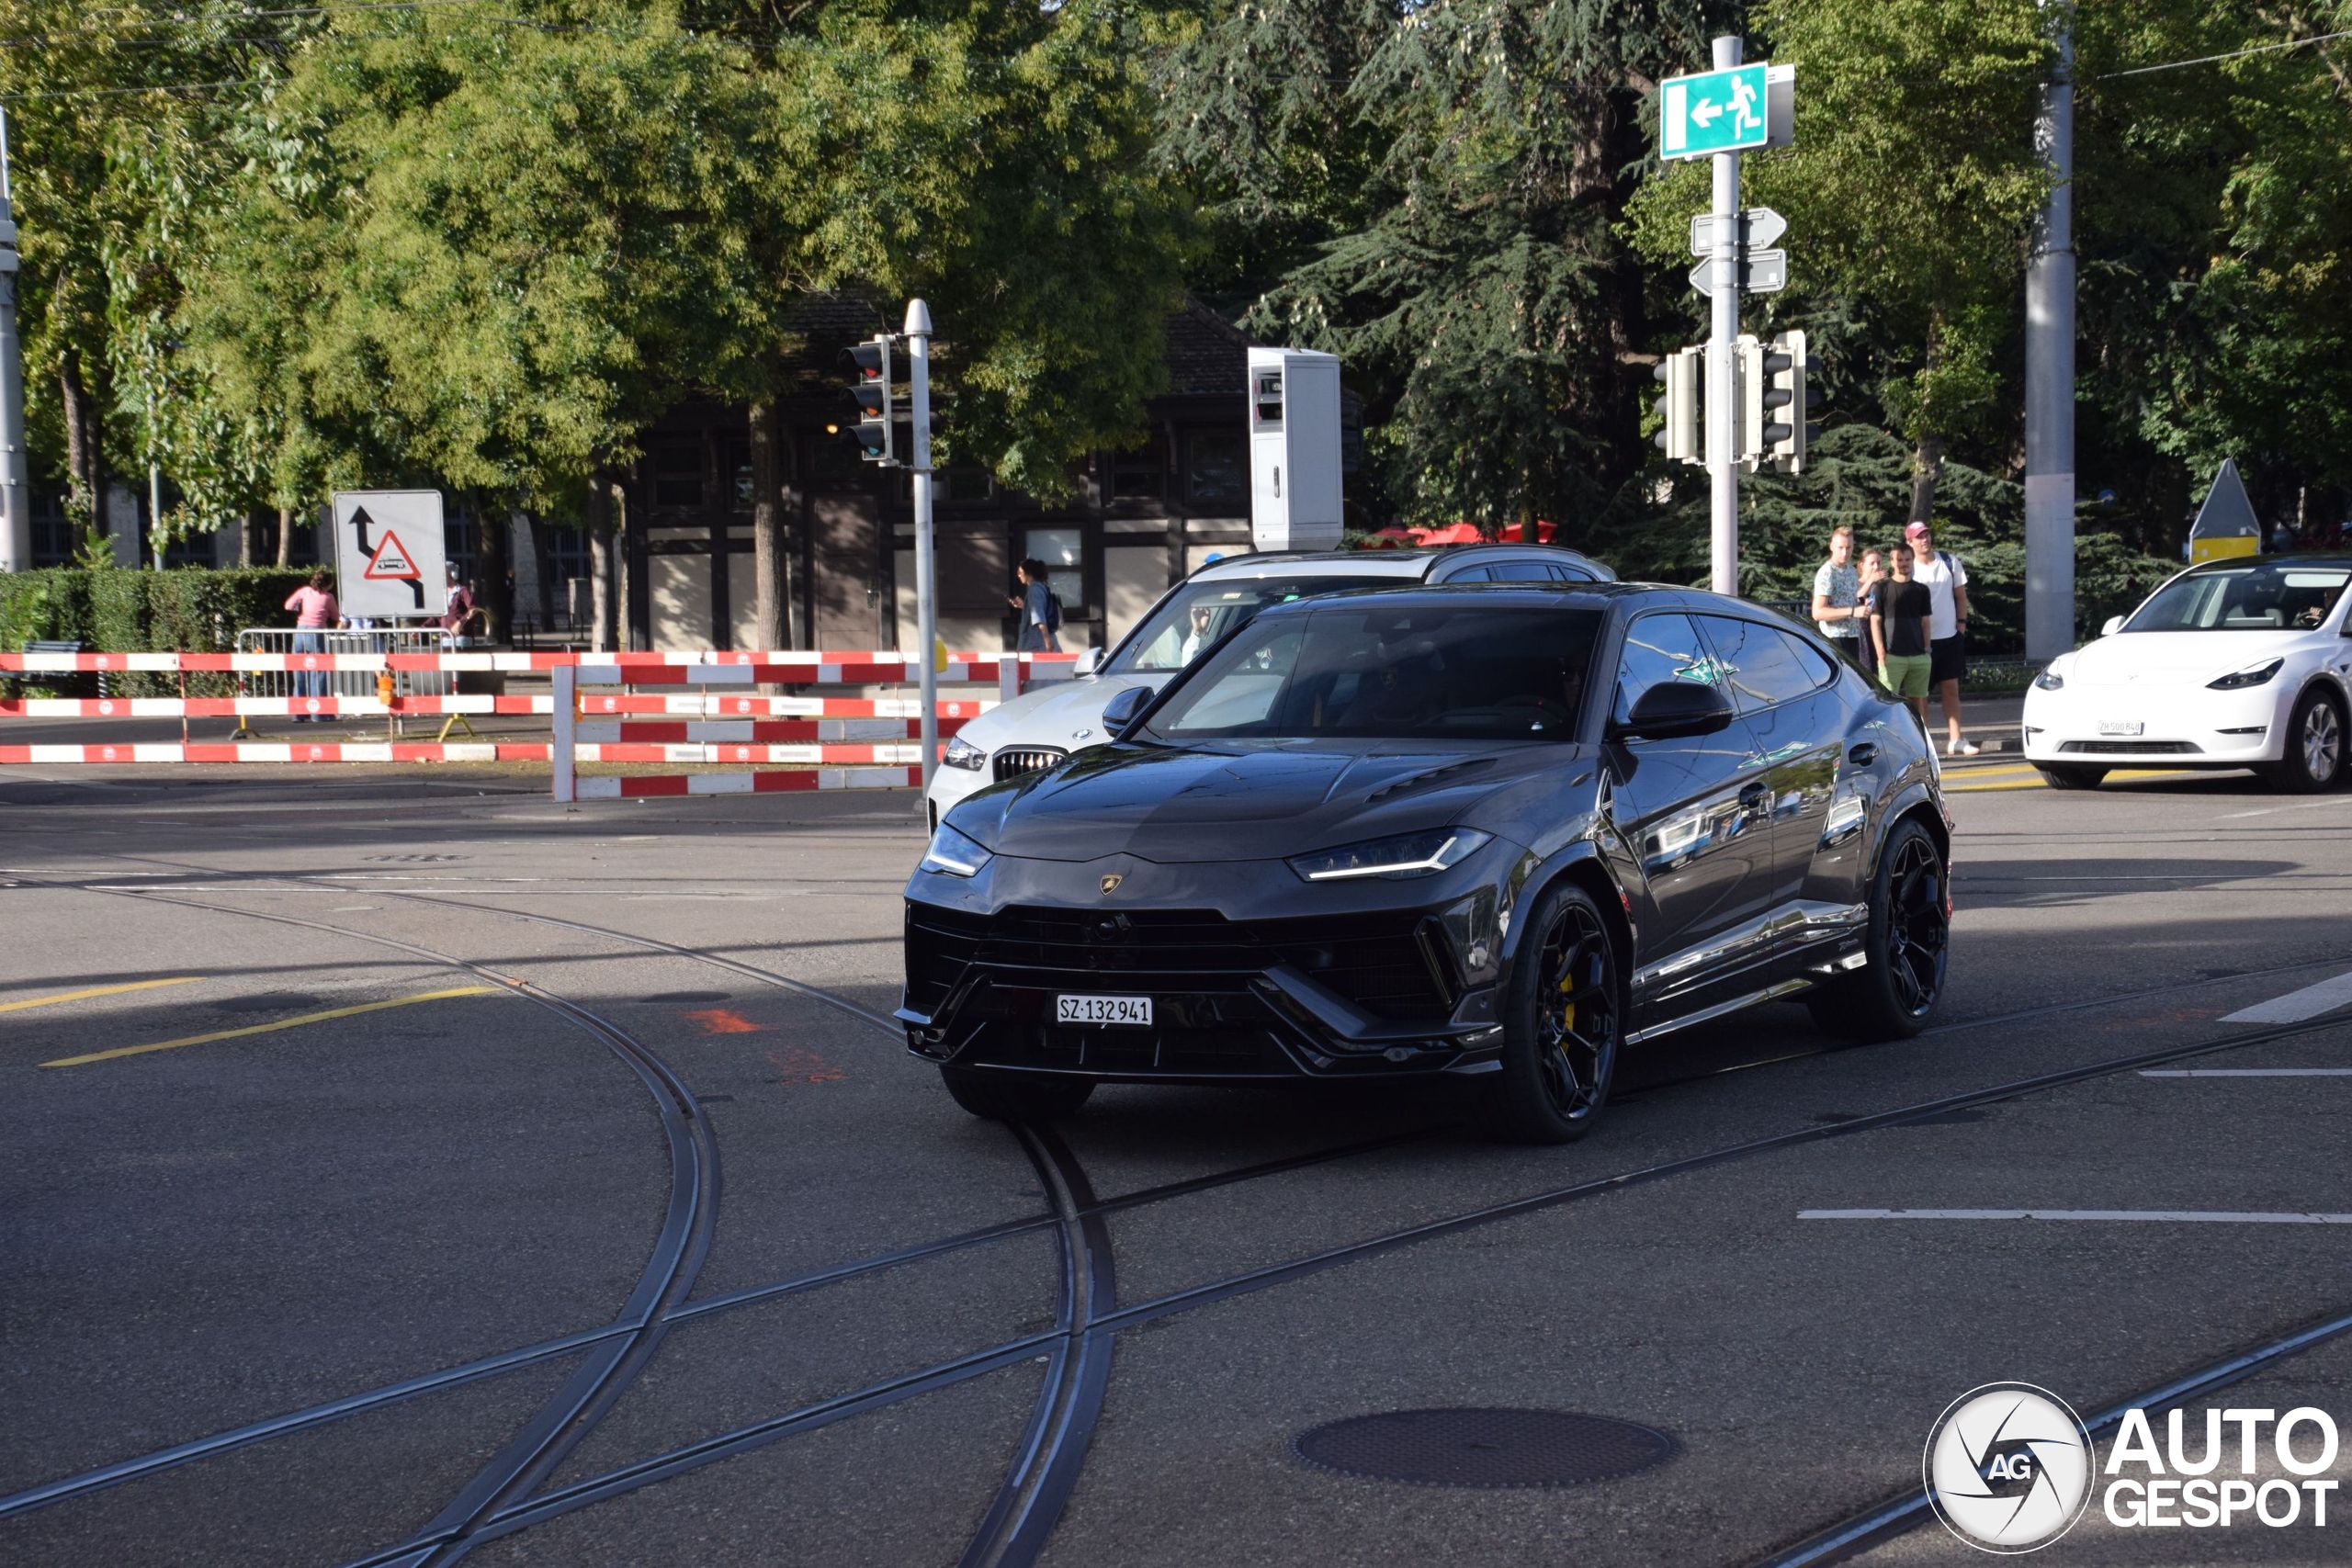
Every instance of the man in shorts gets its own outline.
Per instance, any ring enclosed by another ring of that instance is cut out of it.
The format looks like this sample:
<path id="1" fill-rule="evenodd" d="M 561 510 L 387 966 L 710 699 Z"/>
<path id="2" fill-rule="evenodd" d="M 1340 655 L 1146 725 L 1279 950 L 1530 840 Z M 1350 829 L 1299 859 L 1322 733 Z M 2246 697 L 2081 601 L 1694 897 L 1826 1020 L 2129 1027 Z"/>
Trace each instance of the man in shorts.
<path id="1" fill-rule="evenodd" d="M 1947 756 L 1973 756 L 1982 750 L 1962 736 L 1960 689 L 1965 668 L 1964 646 L 1968 611 L 1966 570 L 1956 554 L 1936 548 L 1928 525 L 1912 521 L 1905 529 L 1906 541 L 1915 556 L 1913 576 L 1929 592 L 1933 604 L 1929 652 L 1931 660 L 1930 682 L 1939 693 L 1948 729 Z"/>
<path id="2" fill-rule="evenodd" d="M 1896 544 L 1886 552 L 1891 578 L 1877 587 L 1871 624 L 1882 683 L 1886 690 L 1907 700 L 1925 728 L 1926 706 L 1931 665 L 1929 632 L 1933 604 L 1929 591 L 1914 578 L 1912 553 L 1906 545 Z"/>

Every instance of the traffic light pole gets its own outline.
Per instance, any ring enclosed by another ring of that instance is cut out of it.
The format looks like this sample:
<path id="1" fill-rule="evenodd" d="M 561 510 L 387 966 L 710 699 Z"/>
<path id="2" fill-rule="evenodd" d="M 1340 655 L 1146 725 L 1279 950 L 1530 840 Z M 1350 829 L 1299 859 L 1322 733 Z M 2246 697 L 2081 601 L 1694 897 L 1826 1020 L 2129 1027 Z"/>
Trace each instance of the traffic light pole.
<path id="1" fill-rule="evenodd" d="M 2058 19 L 2056 70 L 2043 90 L 2035 130 L 2037 144 L 2053 182 L 2036 226 L 2027 268 L 2025 430 L 2026 653 L 2030 660 L 2047 660 L 2075 647 L 2075 259 L 2071 230 L 2073 99 L 2071 36 L 2063 10 Z"/>
<path id="2" fill-rule="evenodd" d="M 1711 586 L 1715 592 L 1736 595 L 1738 589 L 1738 409 L 1736 368 L 1738 353 L 1740 282 L 1739 271 L 1740 152 L 1713 154 L 1713 239 L 1710 263 L 1712 332 L 1706 361 L 1704 446 L 1711 480 Z M 1743 39 L 1735 35 L 1713 39 L 1713 64 L 1718 71 L 1740 65 L 1743 58 Z"/>
<path id="3" fill-rule="evenodd" d="M 921 778 L 926 795 L 937 764 L 938 747 L 935 566 L 933 528 L 933 481 L 928 370 L 928 341 L 933 330 L 926 302 L 917 298 L 907 306 L 903 331 L 908 343 L 911 436 L 910 462 L 914 514 L 917 615 L 917 635 L 921 661 L 920 692 Z"/>

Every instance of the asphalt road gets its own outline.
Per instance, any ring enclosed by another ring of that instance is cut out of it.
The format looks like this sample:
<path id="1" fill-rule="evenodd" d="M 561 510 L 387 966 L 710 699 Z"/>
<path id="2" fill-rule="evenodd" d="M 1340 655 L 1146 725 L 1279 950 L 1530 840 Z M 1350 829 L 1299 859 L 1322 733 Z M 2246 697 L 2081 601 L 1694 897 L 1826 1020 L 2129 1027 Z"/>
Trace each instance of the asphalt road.
<path id="1" fill-rule="evenodd" d="M 2088 1415 L 2352 1309 L 2352 1229 L 2243 1217 L 2352 1213 L 2352 1013 L 2265 1025 L 2224 1017 L 2352 970 L 2352 796 L 2276 797 L 2244 778 L 2127 777 L 2095 795 L 2054 794 L 1991 759 L 1951 778 L 1958 827 L 1953 980 L 1941 1028 L 1906 1044 L 1830 1052 L 1796 1006 L 1763 1009 L 1635 1055 L 1604 1128 L 1565 1151 L 1487 1147 L 1430 1095 L 1111 1089 L 1040 1146 L 962 1114 L 875 1018 L 897 1004 L 899 887 L 922 842 L 906 793 L 549 806 L 528 778 L 386 770 L 0 770 L 0 1494 L 15 1495 L 340 1401 L 352 1405 L 32 1507 L 0 1499 L 0 1559 L 14 1564 L 340 1564 L 461 1530 L 479 1563 L 1753 1563 L 1917 1484 L 1929 1426 L 1962 1392 L 1992 1380 L 2039 1383 Z M 1671 1439 L 1666 1462 L 1605 1482 L 1512 1491 L 1403 1484 L 1315 1468 L 1292 1449 L 1303 1430 L 1349 1416 L 1453 1405 L 1584 1412 L 1644 1424 Z M 2332 1527 L 2120 1529 L 2094 1504 L 2049 1562 L 2336 1562 Z M 2277 1360 L 2211 1404 L 2352 1413 L 2351 1336 Z M 1978 1561 L 1932 1520 L 1861 1555 L 1866 1563 Z M 1883 1126 L 1878 1112 L 1987 1091 L 1942 1115 Z M 1079 1310 L 1117 1325 L 1080 1339 L 1063 1332 Z"/>

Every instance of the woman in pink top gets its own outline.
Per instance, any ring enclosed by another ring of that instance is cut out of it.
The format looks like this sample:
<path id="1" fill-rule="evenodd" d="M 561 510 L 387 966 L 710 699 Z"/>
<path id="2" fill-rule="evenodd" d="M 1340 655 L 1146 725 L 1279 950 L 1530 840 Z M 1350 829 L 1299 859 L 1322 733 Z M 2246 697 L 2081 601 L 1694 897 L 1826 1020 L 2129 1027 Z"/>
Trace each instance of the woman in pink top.
<path id="1" fill-rule="evenodd" d="M 314 572 L 306 585 L 296 590 L 282 608 L 299 613 L 293 648 L 295 653 L 322 653 L 325 651 L 324 631 L 334 626 L 340 615 L 336 598 L 328 586 L 330 579 L 324 571 Z M 304 697 L 327 694 L 328 683 L 324 671 L 295 671 L 294 695 Z M 295 722 L 310 722 L 312 716 L 296 715 Z M 327 722 L 327 716 L 320 715 L 317 721 Z"/>

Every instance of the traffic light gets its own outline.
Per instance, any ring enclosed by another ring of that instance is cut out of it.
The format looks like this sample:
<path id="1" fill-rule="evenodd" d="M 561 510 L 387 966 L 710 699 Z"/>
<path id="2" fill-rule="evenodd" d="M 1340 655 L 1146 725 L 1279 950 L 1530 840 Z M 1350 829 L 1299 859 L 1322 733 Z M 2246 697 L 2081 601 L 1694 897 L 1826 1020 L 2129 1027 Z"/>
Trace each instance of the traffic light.
<path id="1" fill-rule="evenodd" d="M 859 422 L 847 434 L 865 460 L 895 467 L 894 415 L 889 334 L 883 333 L 846 349 L 843 355 L 854 370 L 851 393 L 859 412 Z"/>
<path id="2" fill-rule="evenodd" d="M 1790 330 L 1772 338 L 1760 355 L 1761 387 L 1760 454 L 1783 472 L 1801 473 L 1809 441 L 1815 428 L 1808 423 L 1808 415 L 1821 401 L 1821 394 L 1807 388 L 1809 363 L 1806 335 L 1802 330 Z"/>
<path id="3" fill-rule="evenodd" d="M 1691 346 L 1669 354 L 1654 368 L 1654 378 L 1665 384 L 1666 391 L 1656 406 L 1663 423 L 1654 439 L 1670 459 L 1694 465 L 1702 464 L 1699 428 L 1700 391 L 1704 349 Z"/>
<path id="4" fill-rule="evenodd" d="M 1765 369 L 1766 355 L 1764 346 L 1756 336 L 1742 333 L 1736 339 L 1734 402 L 1737 413 L 1735 458 L 1745 471 L 1754 472 L 1765 455 L 1769 379 Z"/>

